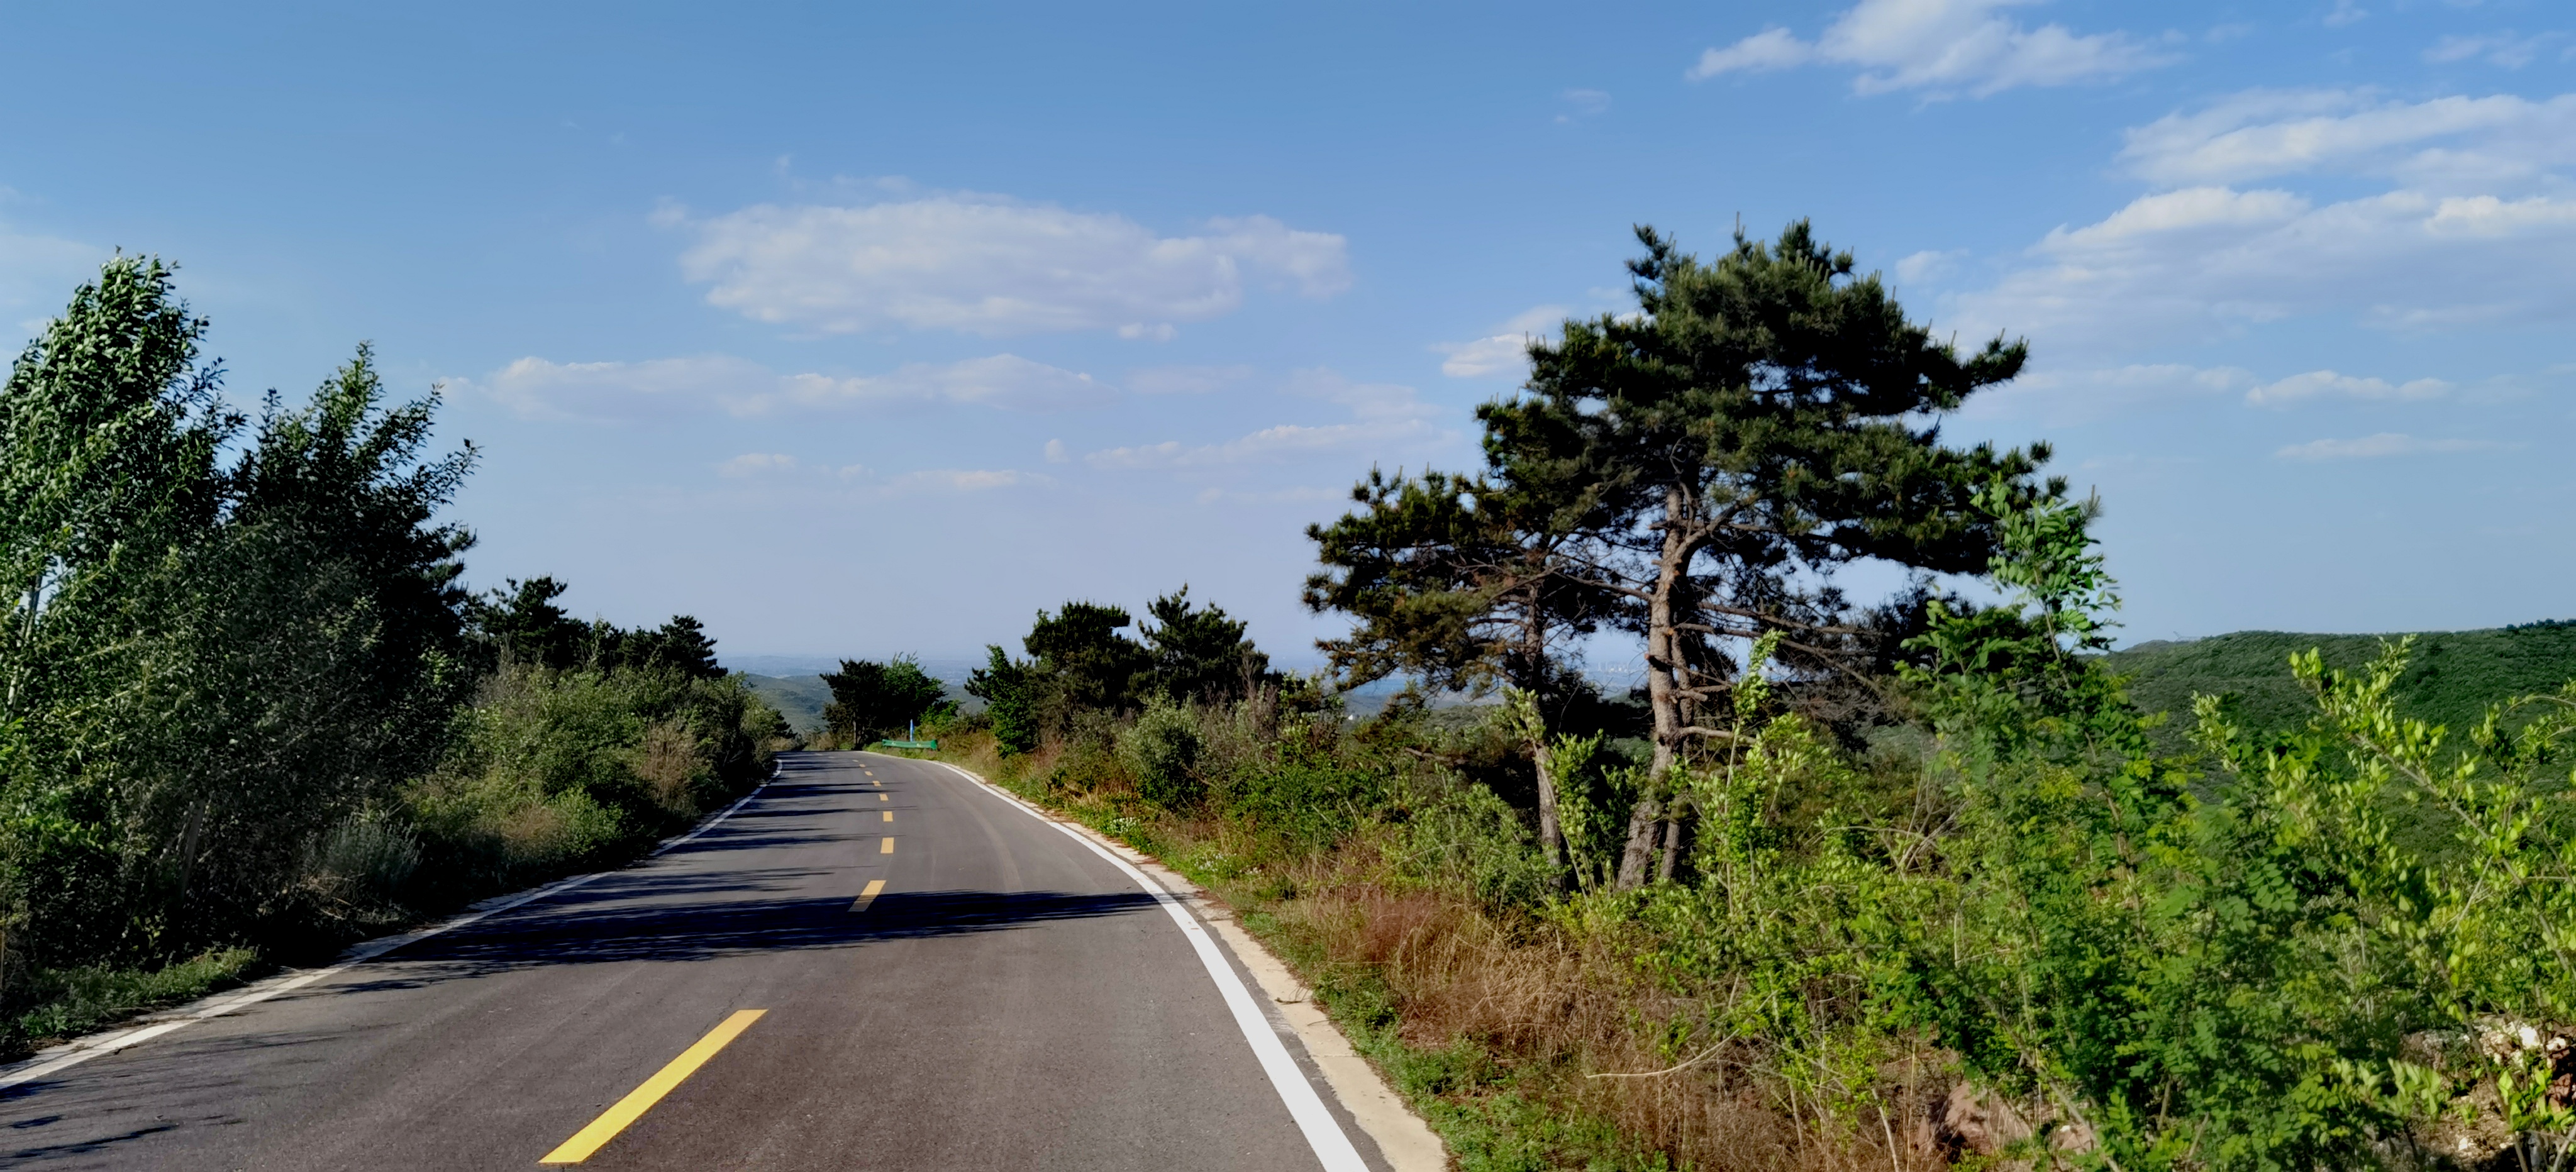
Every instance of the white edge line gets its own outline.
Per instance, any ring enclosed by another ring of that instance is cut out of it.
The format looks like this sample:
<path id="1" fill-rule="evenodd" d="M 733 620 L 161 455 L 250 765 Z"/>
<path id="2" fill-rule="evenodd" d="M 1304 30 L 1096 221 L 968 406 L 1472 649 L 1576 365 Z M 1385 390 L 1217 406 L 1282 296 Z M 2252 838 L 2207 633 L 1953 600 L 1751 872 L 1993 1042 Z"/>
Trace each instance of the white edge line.
<path id="1" fill-rule="evenodd" d="M 423 929 L 365 942 L 350 949 L 339 964 L 256 985 L 250 990 L 185 1013 L 181 1017 L 72 1043 L 69 1053 L 26 1060 L 19 1068 L 0 1073 L 0 1092 L 95 1058 L 137 1045 L 197 1022 L 229 1014 L 301 987 L 330 978 L 385 953 L 580 886 L 613 873 L 603 871 L 559 880 Z M 750 793 L 683 836 L 668 840 L 643 857 L 651 859 L 697 838 L 749 803 L 778 775 L 776 768 Z"/>
<path id="2" fill-rule="evenodd" d="M 963 768 L 944 762 L 937 762 L 1073 839 L 1129 876 L 1154 898 L 1181 928 L 1223 997 L 1269 1079 L 1327 1172 L 1369 1172 L 1366 1164 L 1285 1047 L 1274 1028 L 1239 977 L 1226 962 L 1215 941 L 1171 892 L 1144 872 L 1070 826 Z"/>

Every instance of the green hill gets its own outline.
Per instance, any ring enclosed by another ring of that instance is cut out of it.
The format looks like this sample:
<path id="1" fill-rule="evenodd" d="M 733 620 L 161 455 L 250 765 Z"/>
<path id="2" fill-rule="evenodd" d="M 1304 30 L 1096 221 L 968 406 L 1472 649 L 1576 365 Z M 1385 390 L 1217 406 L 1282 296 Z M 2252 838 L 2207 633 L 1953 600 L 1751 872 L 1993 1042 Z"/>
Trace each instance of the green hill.
<path id="1" fill-rule="evenodd" d="M 2312 704 L 2287 669 L 2290 655 L 2316 647 L 2328 666 L 2353 671 L 2378 656 L 2382 642 L 2401 636 L 2309 634 L 2248 631 L 2189 641 L 2151 641 L 2109 654 L 2109 665 L 2132 677 L 2131 696 L 2144 710 L 2173 714 L 2157 737 L 2169 751 L 2185 747 L 2195 693 L 2236 693 L 2249 731 L 2264 732 L 2294 728 L 2308 717 Z M 2556 691 L 2576 677 L 2576 621 L 2550 621 L 2507 628 L 2419 633 L 2407 670 L 2398 685 L 2400 713 L 2466 731 L 2492 703 L 2517 695 Z"/>
<path id="2" fill-rule="evenodd" d="M 819 675 L 769 676 L 744 672 L 741 676 L 751 690 L 778 710 L 797 731 L 808 733 L 820 732 L 823 726 L 822 712 L 831 699 L 829 690 Z"/>

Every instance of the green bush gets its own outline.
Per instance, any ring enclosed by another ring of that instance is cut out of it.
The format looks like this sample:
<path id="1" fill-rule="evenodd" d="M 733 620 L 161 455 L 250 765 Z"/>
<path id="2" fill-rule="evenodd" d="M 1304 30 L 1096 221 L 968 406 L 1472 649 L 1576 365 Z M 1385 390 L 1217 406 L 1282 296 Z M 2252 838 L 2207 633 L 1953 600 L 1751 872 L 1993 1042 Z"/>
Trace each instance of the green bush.
<path id="1" fill-rule="evenodd" d="M 1197 713 L 1193 709 L 1156 697 L 1132 723 L 1116 735 L 1117 753 L 1136 783 L 1138 795 L 1168 809 L 1181 809 L 1195 804 L 1206 790 L 1197 768 L 1204 744 Z"/>
<path id="2" fill-rule="evenodd" d="M 602 863 L 665 836 L 745 791 L 768 771 L 773 744 L 784 737 L 783 719 L 737 678 L 697 678 L 666 669 L 617 668 L 602 672 L 510 666 L 489 677 L 474 704 L 458 713 L 448 756 L 406 794 L 408 809 L 423 833 L 427 863 L 407 891 L 415 902 L 441 903 Z"/>
<path id="3" fill-rule="evenodd" d="M 1292 842 L 1322 847 L 1340 840 L 1378 812 L 1390 790 L 1390 780 L 1383 769 L 1341 760 L 1323 753 L 1295 753 L 1269 764 L 1236 771 L 1217 795 L 1226 813 L 1265 835 Z"/>
<path id="4" fill-rule="evenodd" d="M 1425 881 L 1469 890 L 1490 909 L 1538 907 L 1552 892 L 1553 877 L 1527 818 L 1486 787 L 1446 782 L 1419 801 L 1405 827 L 1406 867 Z"/>

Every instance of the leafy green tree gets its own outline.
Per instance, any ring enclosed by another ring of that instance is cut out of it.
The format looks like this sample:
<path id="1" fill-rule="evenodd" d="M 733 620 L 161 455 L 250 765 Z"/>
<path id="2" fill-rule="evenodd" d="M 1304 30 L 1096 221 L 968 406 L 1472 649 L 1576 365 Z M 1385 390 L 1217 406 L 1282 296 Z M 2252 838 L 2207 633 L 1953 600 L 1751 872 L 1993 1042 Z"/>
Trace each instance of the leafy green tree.
<path id="1" fill-rule="evenodd" d="M 227 510 L 215 538 L 194 548 L 179 564 L 189 589 L 175 601 L 171 637 L 154 654 L 139 691 L 153 713 L 136 767 L 157 778 L 146 820 L 175 834 L 182 896 L 191 912 L 187 930 L 202 940 L 291 905 L 307 848 L 336 823 L 391 800 L 397 787 L 436 761 L 450 712 L 467 694 L 457 556 L 473 541 L 463 528 L 434 520 L 472 467 L 473 450 L 426 456 L 437 398 L 386 407 L 371 352 L 364 347 L 302 409 L 285 410 L 272 394 L 252 445 L 223 479 Z"/>
<path id="2" fill-rule="evenodd" d="M 1769 245 L 1738 236 L 1733 250 L 1708 264 L 1641 228 L 1645 255 L 1631 263 L 1639 312 L 1566 323 L 1561 339 L 1534 345 L 1528 394 L 1480 408 L 1492 480 L 1545 487 L 1591 481 L 1612 524 L 1589 523 L 1579 557 L 1588 584 L 1621 600 L 1624 622 L 1643 635 L 1654 788 L 1637 802 L 1619 872 L 1621 885 L 1640 884 L 1659 849 L 1668 875 L 1681 853 L 1682 820 L 1668 816 L 1671 771 L 1697 741 L 1732 737 L 1726 699 L 1741 668 L 1729 646 L 1777 631 L 1782 662 L 1839 671 L 1867 626 L 1829 579 L 1838 567 L 1871 558 L 1930 572 L 1977 572 L 1994 551 L 1993 522 L 1969 504 L 1973 493 L 2000 476 L 2022 498 L 2062 492 L 2028 479 L 2049 452 L 1947 447 L 1932 420 L 2021 370 L 2026 348 L 1997 338 L 1967 357 L 1908 319 L 1875 276 L 1856 277 L 1851 255 L 1825 247 L 1802 220 Z"/>
<path id="3" fill-rule="evenodd" d="M 843 660 L 839 671 L 822 676 L 833 696 L 824 713 L 827 726 L 836 731 L 848 728 L 858 742 L 864 743 L 890 733 L 903 731 L 942 701 L 946 687 L 923 671 L 915 658 L 902 654 L 888 661 Z"/>
<path id="4" fill-rule="evenodd" d="M 1351 492 L 1360 508 L 1332 523 L 1307 529 L 1327 570 L 1308 577 L 1303 598 L 1310 610 L 1347 612 L 1356 620 L 1350 636 L 1321 642 L 1337 674 L 1353 685 L 1405 673 L 1439 689 L 1478 694 L 1498 681 L 1531 693 L 1551 712 L 1574 678 L 1558 660 L 1565 644 L 1593 632 L 1613 601 L 1592 585 L 1575 562 L 1582 539 L 1616 519 L 1592 514 L 1602 481 L 1540 486 L 1533 466 L 1518 483 L 1426 471 L 1418 477 L 1389 477 L 1376 469 Z"/>
<path id="5" fill-rule="evenodd" d="M 1360 510 L 1307 532 L 1327 570 L 1309 577 L 1303 598 L 1310 610 L 1348 612 L 1356 621 L 1349 637 L 1319 642 L 1347 686 L 1404 672 L 1438 689 L 1480 694 L 1498 680 L 1508 685 L 1533 766 L 1540 841 L 1553 869 L 1565 858 L 1557 801 L 1567 779 L 1559 776 L 1549 736 L 1599 723 L 1583 718 L 1597 707 L 1597 690 L 1560 659 L 1563 646 L 1593 632 L 1618 599 L 1594 586 L 1579 560 L 1587 536 L 1616 521 L 1601 512 L 1606 480 L 1571 462 L 1557 464 L 1558 478 L 1526 460 L 1516 481 L 1485 480 L 1428 470 L 1414 479 L 1375 471 L 1351 493 Z"/>
<path id="6" fill-rule="evenodd" d="M 1042 733 L 1038 703 L 1041 682 L 1033 664 L 1012 659 L 998 645 L 988 645 L 988 665 L 973 670 L 965 687 L 966 693 L 985 702 L 985 710 L 999 750 L 1005 754 L 1023 754 L 1036 750 Z"/>
<path id="7" fill-rule="evenodd" d="M 1124 711 L 1136 705 L 1142 683 L 1150 680 L 1154 662 L 1149 649 L 1119 633 L 1134 622 L 1125 608 L 1075 600 L 1052 614 L 1041 610 L 1023 642 L 1045 691 L 1040 699 L 1043 719 L 1058 728 L 1078 710 Z"/>
<path id="8" fill-rule="evenodd" d="M 0 572 L 10 600 L 0 643 L 0 732 L 12 747 L 0 797 L 0 974 L 15 956 L 44 965 L 150 946 L 151 930 L 131 913 L 160 875 L 151 858 L 165 846 L 148 819 L 151 763 L 138 759 L 154 718 L 133 685 L 166 650 L 172 604 L 184 596 L 183 559 L 212 537 L 223 500 L 216 453 L 243 423 L 217 400 L 220 368 L 197 358 L 206 324 L 174 296 L 170 268 L 157 260 L 119 256 L 83 286 L 16 359 L 0 392 Z"/>
<path id="9" fill-rule="evenodd" d="M 475 600 L 471 612 L 475 628 L 499 663 L 524 664 L 563 671 L 585 662 L 598 637 L 591 624 L 575 619 L 553 601 L 569 588 L 550 576 L 543 575 L 528 580 L 506 579 L 506 584 Z"/>
<path id="10" fill-rule="evenodd" d="M 1268 657 L 1245 637 L 1247 625 L 1212 604 L 1195 608 L 1189 601 L 1186 583 L 1180 590 L 1152 601 L 1147 608 L 1154 625 L 1141 628 L 1151 661 L 1148 673 L 1150 691 L 1172 700 L 1223 704 L 1242 699 L 1253 690 L 1275 680 Z"/>
<path id="11" fill-rule="evenodd" d="M 621 633 L 617 643 L 616 659 L 622 665 L 649 670 L 674 670 L 692 678 L 714 680 L 729 674 L 718 662 L 715 652 L 715 641 L 705 634 L 701 623 L 690 615 L 676 615 L 657 629 L 643 629 Z"/>

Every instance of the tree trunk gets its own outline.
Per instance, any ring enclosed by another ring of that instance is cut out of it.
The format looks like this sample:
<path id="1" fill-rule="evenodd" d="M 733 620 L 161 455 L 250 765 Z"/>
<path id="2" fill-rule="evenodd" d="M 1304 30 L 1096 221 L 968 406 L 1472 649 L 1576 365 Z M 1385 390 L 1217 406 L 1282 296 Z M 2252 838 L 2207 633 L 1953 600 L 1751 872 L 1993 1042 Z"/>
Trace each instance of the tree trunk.
<path id="1" fill-rule="evenodd" d="M 1679 686 L 1674 673 L 1680 661 L 1673 600 L 1697 545 L 1686 500 L 1680 488 L 1669 488 L 1655 584 L 1649 600 L 1646 631 L 1647 695 L 1653 722 L 1653 746 L 1647 791 L 1640 795 L 1630 822 L 1628 849 L 1622 860 L 1617 885 L 1622 890 L 1644 883 L 1648 859 L 1653 851 L 1661 805 L 1657 797 L 1678 758 L 1678 752 L 1684 733 Z"/>
<path id="2" fill-rule="evenodd" d="M 1649 792 L 1638 799 L 1629 824 L 1626 842 L 1616 880 L 1616 887 L 1621 890 L 1633 889 L 1644 884 L 1661 825 L 1662 804 Z"/>
<path id="3" fill-rule="evenodd" d="M 1566 886 L 1567 872 L 1552 753 L 1543 739 L 1532 742 L 1532 750 L 1535 770 L 1540 841 L 1547 864 L 1552 889 L 1562 891 Z"/>
<path id="4" fill-rule="evenodd" d="M 1564 890 L 1567 880 L 1566 856 L 1559 813 L 1556 771 L 1548 743 L 1549 733 L 1542 705 L 1546 675 L 1546 620 L 1540 588 L 1532 584 L 1529 588 L 1521 623 L 1523 669 L 1527 676 L 1522 685 L 1530 700 L 1532 720 L 1527 730 L 1535 772 L 1539 835 L 1553 890 Z"/>
<path id="5" fill-rule="evenodd" d="M 1684 806 L 1677 801 L 1673 805 L 1664 824 L 1664 840 L 1657 874 L 1659 882 L 1671 882 L 1676 878 L 1677 862 L 1681 855 L 1685 839 Z"/>
<path id="6" fill-rule="evenodd" d="M 191 805 L 180 848 L 181 862 L 180 894 L 183 899 L 188 895 L 193 881 L 193 870 L 197 855 L 206 807 L 205 801 L 201 799 Z"/>

